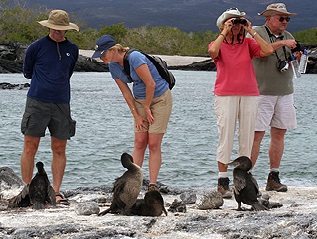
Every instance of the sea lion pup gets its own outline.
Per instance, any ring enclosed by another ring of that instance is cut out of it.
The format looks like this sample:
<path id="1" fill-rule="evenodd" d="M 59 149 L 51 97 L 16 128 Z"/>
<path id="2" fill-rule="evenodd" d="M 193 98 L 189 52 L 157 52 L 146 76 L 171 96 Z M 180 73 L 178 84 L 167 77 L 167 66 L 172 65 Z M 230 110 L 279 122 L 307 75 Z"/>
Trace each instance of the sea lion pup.
<path id="1" fill-rule="evenodd" d="M 149 191 L 145 194 L 144 199 L 138 199 L 134 205 L 133 206 L 131 212 L 133 215 L 146 216 L 159 216 L 164 212 L 167 217 L 167 212 L 164 206 L 164 202 L 163 198 L 159 192 L 155 190 L 151 190 L 153 191 Z"/>
<path id="2" fill-rule="evenodd" d="M 49 203 L 55 206 L 56 204 L 56 199 L 55 192 L 52 186 L 51 185 L 46 172 L 44 168 L 44 164 L 41 162 L 39 162 L 35 164 L 38 170 L 38 171 L 34 177 L 31 181 L 29 185 L 29 195 L 30 199 L 33 209 L 44 209 L 46 203 Z"/>
<path id="3" fill-rule="evenodd" d="M 252 206 L 252 209 L 257 211 L 262 210 L 267 210 L 267 208 L 259 203 L 257 197 L 259 190 L 258 185 L 256 181 L 250 172 L 248 172 L 252 167 L 252 163 L 250 159 L 245 156 L 241 156 L 236 159 L 232 162 L 227 165 L 238 165 L 233 170 L 234 193 L 235 199 L 238 204 L 238 210 L 242 212 L 241 203 L 247 204 Z"/>
<path id="4" fill-rule="evenodd" d="M 109 208 L 99 213 L 98 216 L 102 216 L 109 212 L 112 213 L 118 213 L 124 215 L 131 215 L 131 209 L 134 204 L 135 203 L 140 192 L 142 187 L 143 177 L 142 169 L 138 165 L 134 164 L 132 156 L 127 153 L 123 153 L 121 157 L 121 162 L 123 167 L 128 169 L 121 177 L 119 177 L 115 180 L 114 185 L 112 190 L 113 196 L 111 204 Z"/>

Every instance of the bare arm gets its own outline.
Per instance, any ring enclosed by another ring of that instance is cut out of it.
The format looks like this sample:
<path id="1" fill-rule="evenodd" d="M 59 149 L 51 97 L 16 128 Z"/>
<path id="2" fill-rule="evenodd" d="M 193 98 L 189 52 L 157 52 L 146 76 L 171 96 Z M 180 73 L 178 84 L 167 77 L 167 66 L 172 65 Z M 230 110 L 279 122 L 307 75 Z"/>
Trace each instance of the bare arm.
<path id="1" fill-rule="evenodd" d="M 296 40 L 292 39 L 287 39 L 289 40 L 283 40 L 271 43 L 272 46 L 274 51 L 284 46 L 289 47 L 287 48 L 291 49 L 295 48 L 297 43 L 296 44 Z"/>
<path id="2" fill-rule="evenodd" d="M 136 68 L 136 72 L 145 84 L 146 86 L 146 95 L 144 107 L 146 114 L 147 119 L 150 124 L 153 124 L 154 120 L 154 118 L 150 109 L 150 106 L 154 96 L 154 92 L 155 88 L 156 85 L 154 80 L 153 79 L 147 64 L 143 64 Z"/>
<path id="3" fill-rule="evenodd" d="M 134 98 L 132 93 L 129 87 L 126 83 L 119 79 L 117 79 L 115 80 L 122 94 L 130 109 L 130 110 L 134 117 L 136 122 L 136 127 L 139 129 L 143 128 L 142 127 L 147 129 L 146 123 L 145 125 L 144 122 L 148 120 L 139 115 L 135 106 L 134 102 Z"/>
<path id="4" fill-rule="evenodd" d="M 247 20 L 247 23 L 245 27 L 244 25 L 245 30 L 249 33 L 260 46 L 261 49 L 260 54 L 261 57 L 265 57 L 272 54 L 274 51 L 274 50 L 271 44 L 267 43 L 256 31 L 252 29 L 252 25 L 250 21 Z"/>
<path id="5" fill-rule="evenodd" d="M 220 48 L 222 43 L 226 38 L 226 36 L 231 29 L 233 25 L 231 20 L 227 20 L 224 24 L 224 28 L 212 45 L 209 47 L 208 52 L 211 58 L 213 59 L 217 57 L 219 53 Z"/>

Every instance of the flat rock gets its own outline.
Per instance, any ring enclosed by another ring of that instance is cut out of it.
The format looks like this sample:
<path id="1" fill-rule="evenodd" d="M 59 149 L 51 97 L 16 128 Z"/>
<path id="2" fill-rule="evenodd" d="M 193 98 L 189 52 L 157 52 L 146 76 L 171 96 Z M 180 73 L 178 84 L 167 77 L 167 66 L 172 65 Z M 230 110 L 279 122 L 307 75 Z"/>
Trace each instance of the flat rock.
<path id="1" fill-rule="evenodd" d="M 199 210 L 195 204 L 186 204 L 186 212 L 169 212 L 167 216 L 163 215 L 158 217 L 126 216 L 110 214 L 100 217 L 95 214 L 87 215 L 78 215 L 75 210 L 79 203 L 97 202 L 101 211 L 109 207 L 108 203 L 99 203 L 98 198 L 111 198 L 111 192 L 108 191 L 108 187 L 99 187 L 70 190 L 68 196 L 70 206 L 59 205 L 38 211 L 30 208 L 14 209 L 5 208 L 6 198 L 0 200 L 0 238 L 57 238 L 149 238 L 154 239 L 171 238 L 175 239 L 184 238 L 270 238 L 316 238 L 317 232 L 317 187 L 297 187 L 289 186 L 287 192 L 266 192 L 271 202 L 279 203 L 284 206 L 260 212 L 248 211 L 237 211 L 237 202 L 233 199 L 225 199 L 223 205 L 218 209 Z M 167 209 L 175 200 L 180 201 L 180 195 L 171 189 L 171 194 L 162 194 Z M 190 189 L 190 193 L 196 193 L 198 198 L 203 195 L 200 190 Z M 140 198 L 144 198 L 145 190 L 141 191 Z M 247 205 L 242 205 L 247 208 Z"/>

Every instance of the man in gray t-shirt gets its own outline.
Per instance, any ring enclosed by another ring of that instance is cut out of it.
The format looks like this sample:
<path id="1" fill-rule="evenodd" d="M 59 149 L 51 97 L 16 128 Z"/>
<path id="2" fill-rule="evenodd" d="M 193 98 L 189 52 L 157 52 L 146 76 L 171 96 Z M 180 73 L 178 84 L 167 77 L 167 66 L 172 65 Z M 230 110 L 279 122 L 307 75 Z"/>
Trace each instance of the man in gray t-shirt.
<path id="1" fill-rule="evenodd" d="M 265 40 L 271 44 L 275 52 L 271 55 L 263 59 L 258 58 L 253 60 L 254 67 L 260 92 L 258 108 L 258 115 L 255 130 L 254 142 L 251 154 L 251 159 L 254 167 L 259 154 L 261 142 L 267 129 L 270 128 L 271 141 L 268 153 L 270 160 L 270 171 L 267 182 L 266 191 L 272 191 L 287 192 L 287 186 L 281 183 L 279 177 L 279 169 L 284 149 L 284 136 L 287 130 L 296 128 L 296 114 L 294 106 L 293 94 L 294 90 L 293 85 L 293 72 L 291 67 L 288 63 L 289 59 L 292 54 L 291 49 L 295 48 L 297 43 L 292 35 L 286 31 L 290 17 L 298 14 L 288 12 L 284 3 L 275 3 L 268 6 L 260 15 L 266 17 L 266 21 L 264 26 L 254 27 L 254 30 Z"/>

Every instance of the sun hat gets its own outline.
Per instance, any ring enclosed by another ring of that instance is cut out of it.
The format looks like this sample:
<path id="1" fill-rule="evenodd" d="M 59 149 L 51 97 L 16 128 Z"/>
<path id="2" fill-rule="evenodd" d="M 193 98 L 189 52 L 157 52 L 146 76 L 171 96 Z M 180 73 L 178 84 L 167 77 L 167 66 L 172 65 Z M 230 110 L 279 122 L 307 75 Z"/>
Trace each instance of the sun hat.
<path id="1" fill-rule="evenodd" d="M 269 16 L 276 14 L 280 14 L 292 16 L 296 16 L 298 14 L 294 13 L 291 13 L 287 11 L 286 6 L 284 3 L 275 3 L 267 6 L 267 9 L 262 12 L 263 13 L 258 13 L 258 15 L 261 15 L 266 17 Z"/>
<path id="2" fill-rule="evenodd" d="M 75 24 L 70 22 L 68 13 L 62 10 L 53 10 L 49 13 L 49 17 L 48 20 L 39 21 L 38 23 L 42 25 L 51 29 L 58 30 L 75 30 L 79 31 L 79 27 Z"/>
<path id="3" fill-rule="evenodd" d="M 116 45 L 116 43 L 113 37 L 114 36 L 108 35 L 103 35 L 98 39 L 94 48 L 95 52 L 93 54 L 91 58 L 99 58 L 110 48 L 115 45 Z"/>
<path id="4" fill-rule="evenodd" d="M 231 18 L 238 17 L 242 17 L 246 15 L 246 13 L 245 12 L 241 12 L 236 8 L 231 8 L 229 9 L 228 9 L 219 16 L 217 20 L 216 25 L 217 25 L 219 29 L 220 28 L 221 24 L 227 20 Z"/>

